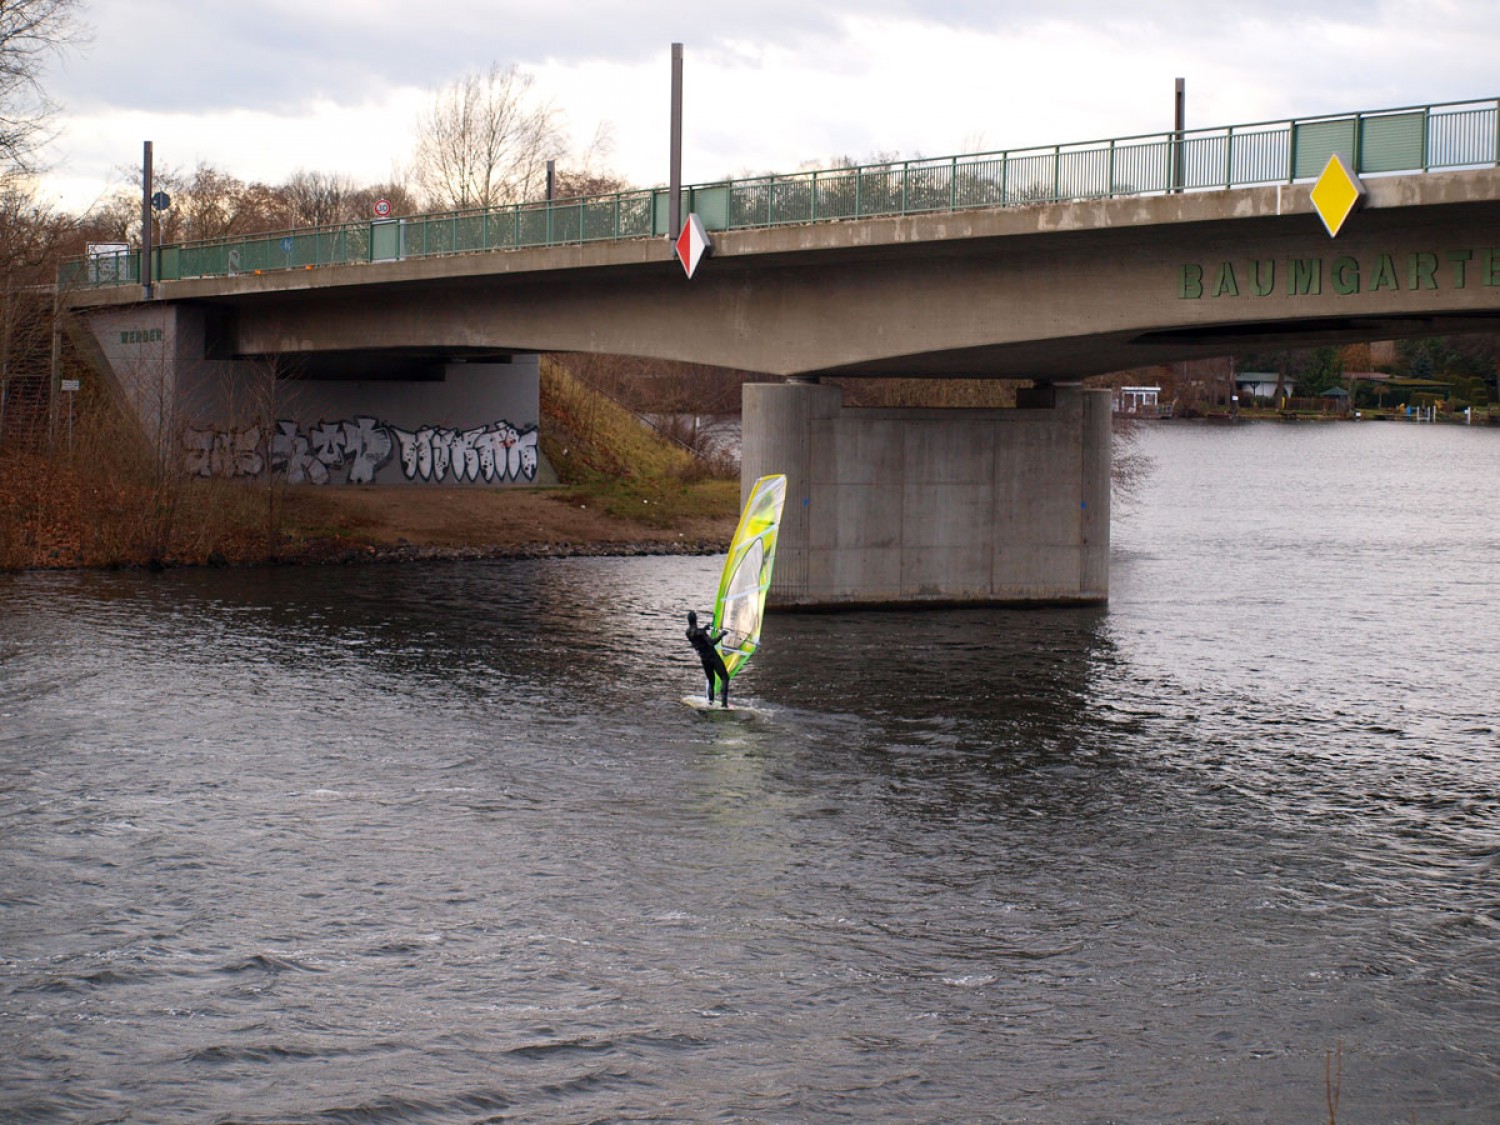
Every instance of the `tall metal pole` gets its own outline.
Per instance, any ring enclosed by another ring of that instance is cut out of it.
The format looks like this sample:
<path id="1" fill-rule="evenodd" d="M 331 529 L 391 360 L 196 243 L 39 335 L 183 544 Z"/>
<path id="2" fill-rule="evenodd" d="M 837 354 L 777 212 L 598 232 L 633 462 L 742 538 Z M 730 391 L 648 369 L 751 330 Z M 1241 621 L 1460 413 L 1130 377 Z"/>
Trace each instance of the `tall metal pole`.
<path id="1" fill-rule="evenodd" d="M 671 47 L 671 87 L 670 152 L 668 227 L 667 237 L 674 241 L 682 228 L 681 202 L 682 174 L 682 115 L 683 93 L 683 44 L 674 42 Z"/>
<path id="2" fill-rule="evenodd" d="M 153 184 L 153 146 L 150 140 L 144 142 L 142 176 L 143 193 L 142 198 L 142 257 L 140 273 L 143 290 L 143 298 L 148 301 L 152 299 L 153 294 L 152 289 L 152 227 L 153 217 L 152 206 Z"/>
<path id="3" fill-rule="evenodd" d="M 1175 107 L 1173 153 L 1173 191 L 1181 192 L 1184 185 L 1184 155 L 1183 146 L 1185 127 L 1185 79 L 1180 77 L 1175 80 Z"/>
<path id="4" fill-rule="evenodd" d="M 55 415 L 56 405 L 61 392 L 61 377 L 62 309 L 61 292 L 60 288 L 54 288 L 52 316 L 52 335 L 49 380 L 49 412 Z M 69 402 L 69 453 L 72 453 L 72 399 L 70 395 Z"/>
<path id="5" fill-rule="evenodd" d="M 0 326 L 0 443 L 3 443 L 5 408 L 9 378 L 9 362 L 11 350 L 12 298 L 14 290 L 11 271 L 7 270 L 4 278 L 3 311 L 3 326 Z M 51 420 L 49 415 L 49 442 L 51 435 Z M 49 399 L 49 412 L 51 408 Z"/>
<path id="6" fill-rule="evenodd" d="M 556 194 L 556 177 L 555 160 L 550 159 L 546 161 L 545 182 L 545 198 L 548 203 L 546 225 L 546 237 L 548 246 L 553 244 L 555 232 L 555 216 L 554 205 Z"/>

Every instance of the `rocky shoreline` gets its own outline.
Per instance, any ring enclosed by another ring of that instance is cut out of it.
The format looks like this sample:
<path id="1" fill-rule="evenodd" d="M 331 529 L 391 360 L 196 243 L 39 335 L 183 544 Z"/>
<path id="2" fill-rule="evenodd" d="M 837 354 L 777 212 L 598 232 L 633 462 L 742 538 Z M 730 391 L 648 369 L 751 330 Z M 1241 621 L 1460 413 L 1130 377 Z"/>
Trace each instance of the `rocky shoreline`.
<path id="1" fill-rule="evenodd" d="M 633 519 L 611 513 L 604 503 L 554 492 L 395 488 L 287 491 L 268 542 L 264 508 L 247 502 L 244 492 L 187 490 L 166 543 L 153 551 L 142 504 L 112 496 L 108 510 L 98 510 L 96 497 L 75 486 L 72 492 L 37 487 L 0 494 L 0 570 L 109 569 L 326 565 L 370 563 L 420 563 L 600 556 L 707 555 L 723 553 L 736 525 L 736 512 L 725 504 L 689 506 L 676 518 Z"/>
<path id="2" fill-rule="evenodd" d="M 276 562 L 295 565 L 349 564 L 371 562 L 390 563 L 490 561 L 497 560 L 584 557 L 701 556 L 724 553 L 728 543 L 700 541 L 687 542 L 645 541 L 628 543 L 612 542 L 588 542 L 574 543 L 548 542 L 513 545 L 438 546 L 413 544 L 375 545 L 341 543 L 324 546 L 312 545 L 297 557 L 277 558 Z"/>
<path id="3" fill-rule="evenodd" d="M 545 542 L 456 546 L 409 543 L 383 544 L 356 543 L 339 539 L 311 540 L 289 551 L 268 556 L 262 560 L 231 560 L 216 552 L 203 561 L 173 559 L 145 568 L 156 570 L 193 568 L 204 566 L 214 568 L 268 566 L 327 566 L 381 564 L 452 563 L 507 560 L 528 560 L 585 557 L 708 556 L 726 552 L 728 542 L 716 540 L 611 542 Z"/>
<path id="4" fill-rule="evenodd" d="M 375 545 L 338 540 L 315 540 L 294 550 L 258 559 L 230 559 L 217 551 L 202 560 L 174 558 L 143 563 L 91 565 L 64 557 L 57 551 L 44 563 L 0 570 L 0 574 L 30 571 L 87 570 L 147 570 L 155 572 L 184 569 L 370 565 L 377 564 L 450 563 L 592 557 L 709 556 L 726 552 L 728 542 L 589 542 L 569 543 L 551 542 L 511 545 L 436 546 L 415 544 Z"/>

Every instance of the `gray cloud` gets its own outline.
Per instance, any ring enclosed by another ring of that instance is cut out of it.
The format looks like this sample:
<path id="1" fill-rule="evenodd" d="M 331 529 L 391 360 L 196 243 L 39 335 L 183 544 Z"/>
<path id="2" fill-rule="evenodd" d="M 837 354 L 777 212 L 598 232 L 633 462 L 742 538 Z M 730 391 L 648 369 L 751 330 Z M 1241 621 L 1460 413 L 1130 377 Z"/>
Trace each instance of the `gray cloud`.
<path id="1" fill-rule="evenodd" d="M 1493 59 L 1500 40 L 1500 5 L 1493 0 L 1342 0 L 1336 5 L 1312 5 L 1303 0 L 1048 0 L 768 0 L 713 12 L 699 0 L 426 0 L 259 0 L 252 6 L 217 0 L 87 0 L 95 41 L 53 71 L 47 89 L 64 107 L 54 178 L 81 209 L 139 152 L 138 136 L 119 137 L 111 110 L 143 113 L 140 136 L 155 137 L 159 160 L 188 162 L 197 157 L 247 176 L 275 180 L 295 168 L 336 166 L 370 182 L 406 155 L 411 121 L 403 114 L 343 114 L 333 126 L 311 109 L 316 100 L 351 109 L 381 106 L 392 87 L 434 88 L 492 62 L 563 66 L 578 87 L 537 91 L 581 116 L 573 124 L 587 134 L 597 114 L 615 128 L 618 168 L 644 183 L 656 181 L 666 50 L 673 39 L 688 45 L 690 145 L 700 178 L 749 171 L 790 171 L 799 161 L 890 152 L 935 155 L 976 148 L 1083 141 L 1166 127 L 1173 76 L 1188 77 L 1190 127 L 1497 95 Z M 945 67 L 930 51 L 967 37 L 851 35 L 849 20 L 894 19 L 975 33 L 964 64 L 977 74 Z M 589 64 L 638 64 L 647 59 L 661 64 L 660 88 L 601 92 L 612 73 Z M 700 75 L 735 94 L 711 106 L 701 96 Z M 223 116 L 233 109 L 263 115 L 241 128 Z"/>
<path id="2" fill-rule="evenodd" d="M 539 63 L 549 58 L 568 63 L 601 59 L 630 62 L 664 51 L 671 41 L 695 41 L 695 49 L 713 49 L 716 43 L 743 38 L 765 43 L 799 42 L 837 33 L 838 10 L 774 0 L 749 7 L 754 16 L 704 35 L 701 4 L 663 3 L 644 14 L 638 5 L 561 0 L 550 5 L 452 0 L 424 5 L 368 0 L 353 19 L 348 9 L 295 0 L 266 0 L 254 5 L 209 3 L 204 0 L 95 0 L 87 14 L 95 26 L 94 44 L 53 75 L 53 91 L 67 106 L 80 111 L 103 103 L 121 108 L 192 112 L 232 107 L 285 111 L 319 94 L 341 102 L 360 100 L 394 84 L 435 87 L 493 62 Z"/>
<path id="3" fill-rule="evenodd" d="M 262 0 L 254 5 L 191 0 L 95 0 L 87 12 L 96 29 L 93 47 L 54 74 L 53 92 L 68 108 L 81 113 L 102 105 L 167 112 L 200 112 L 230 107 L 289 113 L 318 95 L 345 104 L 371 98 L 390 85 L 435 87 L 491 63 L 636 61 L 661 53 L 676 39 L 702 58 L 717 59 L 726 43 L 805 50 L 836 46 L 846 17 L 895 17 L 978 31 L 1018 31 L 1042 21 L 1116 25 L 1168 37 L 1227 36 L 1236 20 L 1303 19 L 1309 9 L 1304 0 L 1261 0 L 1253 6 L 1215 2 L 1185 4 L 1178 0 L 1053 0 L 1045 5 L 1019 0 L 765 0 L 728 9 L 681 0 L 629 4 L 615 0 L 558 0 L 546 5 L 516 0 L 430 0 L 426 5 L 391 0 L 327 3 L 305 0 Z M 1380 0 L 1342 0 L 1335 15 L 1356 27 L 1378 15 Z"/>

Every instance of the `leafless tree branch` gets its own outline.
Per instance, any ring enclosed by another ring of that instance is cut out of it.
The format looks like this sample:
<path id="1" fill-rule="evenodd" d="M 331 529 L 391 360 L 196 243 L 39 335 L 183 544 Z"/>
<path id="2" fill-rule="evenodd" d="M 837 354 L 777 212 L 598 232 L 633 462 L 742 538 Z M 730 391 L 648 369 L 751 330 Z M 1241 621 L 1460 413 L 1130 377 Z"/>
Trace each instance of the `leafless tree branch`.
<path id="1" fill-rule="evenodd" d="M 0 0 L 0 164 L 6 171 L 33 171 L 35 152 L 48 139 L 47 126 L 57 108 L 42 86 L 43 68 L 48 58 L 84 41 L 84 30 L 77 17 L 80 0 Z"/>
<path id="2" fill-rule="evenodd" d="M 503 69 L 496 63 L 487 72 L 470 74 L 438 92 L 428 113 L 420 120 L 413 178 L 430 207 L 457 209 L 489 207 L 539 198 L 543 193 L 546 161 L 561 157 L 567 145 L 557 112 L 550 104 L 537 101 L 532 94 L 533 78 L 512 66 Z"/>

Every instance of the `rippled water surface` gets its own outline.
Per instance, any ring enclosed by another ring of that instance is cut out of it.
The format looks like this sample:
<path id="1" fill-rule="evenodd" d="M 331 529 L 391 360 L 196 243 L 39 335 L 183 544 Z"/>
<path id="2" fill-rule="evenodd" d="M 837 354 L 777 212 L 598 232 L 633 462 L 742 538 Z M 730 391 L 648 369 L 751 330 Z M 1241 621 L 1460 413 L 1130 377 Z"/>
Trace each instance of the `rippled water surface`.
<path id="1" fill-rule="evenodd" d="M 1500 433 L 1398 425 L 1208 428 L 1177 423 L 1145 434 L 1155 468 L 1139 498 L 1116 512 L 1112 599 L 1108 609 L 779 615 L 737 690 L 754 715 L 705 717 L 678 702 L 699 680 L 680 616 L 706 607 L 719 560 L 652 558 L 284 570 L 0 576 L 0 1117 L 5 1122 L 1315 1122 L 1337 1087 L 1340 1122 L 1500 1121 L 1500 718 Z"/>

